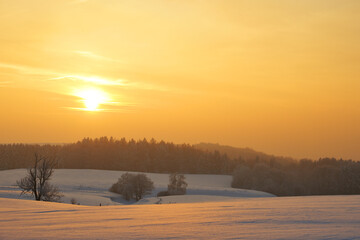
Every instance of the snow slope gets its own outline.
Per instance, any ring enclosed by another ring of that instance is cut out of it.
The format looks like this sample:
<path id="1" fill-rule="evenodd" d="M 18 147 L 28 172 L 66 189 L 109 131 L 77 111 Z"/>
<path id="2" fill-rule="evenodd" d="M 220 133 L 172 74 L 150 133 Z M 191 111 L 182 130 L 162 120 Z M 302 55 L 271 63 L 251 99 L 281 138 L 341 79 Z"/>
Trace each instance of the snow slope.
<path id="1" fill-rule="evenodd" d="M 155 188 L 152 194 L 135 204 L 174 203 L 209 202 L 210 201 L 230 201 L 237 198 L 252 197 L 270 197 L 274 195 L 262 192 L 249 190 L 236 189 L 230 188 L 231 180 L 231 176 L 223 175 L 201 175 L 191 174 L 185 175 L 188 183 L 187 195 L 183 196 L 173 196 L 157 198 L 156 193 L 167 189 L 169 175 L 165 174 L 145 173 L 154 182 Z M 82 205 L 98 206 L 99 204 L 104 205 L 111 205 L 130 204 L 121 198 L 118 194 L 110 193 L 107 189 L 125 172 L 117 171 L 65 169 L 56 169 L 53 178 L 51 182 L 59 187 L 64 196 L 61 201 L 68 204 L 73 197 Z M 14 198 L 18 199 L 21 192 L 16 185 L 16 181 L 27 175 L 25 169 L 10 170 L 0 171 L 0 197 L 7 198 Z M 21 199 L 31 199 L 22 195 Z"/>
<path id="2" fill-rule="evenodd" d="M 313 197 L 250 198 L 233 198 L 234 201 L 180 204 L 109 206 L 81 206 L 66 204 L 0 198 L 0 239 L 171 239 L 175 238 L 182 239 L 360 239 L 360 196 L 317 196 Z"/>

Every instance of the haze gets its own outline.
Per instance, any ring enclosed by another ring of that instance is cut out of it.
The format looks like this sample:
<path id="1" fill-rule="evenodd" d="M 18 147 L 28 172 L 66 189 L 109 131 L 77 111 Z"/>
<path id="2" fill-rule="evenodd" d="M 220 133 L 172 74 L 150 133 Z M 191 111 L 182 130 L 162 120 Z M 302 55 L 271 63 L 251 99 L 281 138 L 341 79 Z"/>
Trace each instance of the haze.
<path id="1" fill-rule="evenodd" d="M 183 143 L 212 142 L 241 147 L 250 147 L 264 152 L 301 158 L 338 157 L 360 160 L 360 65 L 360 0 L 297 1 L 288 0 L 278 1 L 259 0 L 237 1 L 136 1 L 84 0 L 54 1 L 0 0 L 0 142 L 71 142 L 87 137 L 111 136 L 133 138 L 153 138 Z"/>

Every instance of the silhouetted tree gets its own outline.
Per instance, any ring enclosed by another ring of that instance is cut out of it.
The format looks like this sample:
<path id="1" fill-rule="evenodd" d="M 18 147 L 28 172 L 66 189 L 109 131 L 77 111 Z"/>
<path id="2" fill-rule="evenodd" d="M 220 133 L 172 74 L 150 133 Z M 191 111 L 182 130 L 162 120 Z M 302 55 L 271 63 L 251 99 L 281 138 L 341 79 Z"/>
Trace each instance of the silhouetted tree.
<path id="1" fill-rule="evenodd" d="M 46 157 L 35 154 L 35 159 L 33 167 L 32 167 L 27 170 L 28 174 L 23 178 L 21 180 L 17 181 L 17 185 L 22 189 L 22 194 L 26 193 L 30 193 L 37 201 L 43 200 L 44 201 L 58 201 L 62 196 L 60 193 L 58 188 L 51 184 L 49 182 L 54 171 L 55 161 L 51 160 Z"/>

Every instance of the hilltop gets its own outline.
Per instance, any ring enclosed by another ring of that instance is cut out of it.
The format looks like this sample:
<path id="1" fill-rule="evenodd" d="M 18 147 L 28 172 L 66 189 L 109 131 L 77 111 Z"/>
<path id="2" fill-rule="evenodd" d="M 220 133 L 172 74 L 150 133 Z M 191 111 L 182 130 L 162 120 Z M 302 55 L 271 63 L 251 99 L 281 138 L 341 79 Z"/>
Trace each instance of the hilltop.
<path id="1" fill-rule="evenodd" d="M 194 144 L 193 146 L 198 149 L 211 152 L 217 151 L 221 153 L 222 154 L 226 154 L 229 158 L 234 159 L 241 159 L 247 161 L 251 160 L 260 159 L 264 161 L 270 161 L 273 159 L 275 159 L 289 162 L 296 161 L 294 158 L 288 157 L 277 156 L 268 154 L 248 148 L 242 148 L 230 146 L 211 143 L 200 143 L 198 144 Z"/>

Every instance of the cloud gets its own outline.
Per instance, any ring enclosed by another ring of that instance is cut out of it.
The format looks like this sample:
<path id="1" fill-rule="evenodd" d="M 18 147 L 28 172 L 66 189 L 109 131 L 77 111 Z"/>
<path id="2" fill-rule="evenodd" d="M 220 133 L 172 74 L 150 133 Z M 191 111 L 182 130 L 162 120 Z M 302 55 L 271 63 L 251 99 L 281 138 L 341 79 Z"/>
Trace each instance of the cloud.
<path id="1" fill-rule="evenodd" d="M 18 65 L 3 63 L 0 62 L 0 68 L 4 68 L 16 70 L 22 74 L 33 75 L 41 75 L 45 77 L 50 81 L 55 80 L 63 80 L 80 81 L 88 83 L 97 84 L 95 85 L 117 86 L 124 86 L 129 85 L 128 81 L 121 79 L 112 80 L 105 78 L 97 76 L 70 75 L 69 74 L 61 73 L 44 69 L 42 69 Z"/>
<path id="2" fill-rule="evenodd" d="M 22 72 L 22 73 L 29 74 L 49 73 L 51 72 L 41 70 L 41 69 L 34 68 L 25 66 L 12 64 L 2 63 L 0 61 L 0 68 L 4 68 L 11 69 Z"/>
<path id="3" fill-rule="evenodd" d="M 112 79 L 104 77 L 98 76 L 88 76 L 76 74 L 72 74 L 62 73 L 45 69 L 30 67 L 21 65 L 2 63 L 0 61 L 0 68 L 5 68 L 15 70 L 19 72 L 19 74 L 30 75 L 36 75 L 36 78 L 30 79 L 33 81 L 40 81 L 44 82 L 48 81 L 51 82 L 55 81 L 66 80 L 74 82 L 79 82 L 97 85 L 106 86 L 117 86 L 129 89 L 136 89 L 148 91 L 174 92 L 189 92 L 184 90 L 179 89 L 175 89 L 169 88 L 165 86 L 138 81 L 131 81 L 123 79 Z M 86 52 L 86 54 L 90 54 L 92 56 L 90 52 Z M 93 55 L 97 57 L 99 55 Z"/>
<path id="4" fill-rule="evenodd" d="M 80 81 L 84 82 L 89 83 L 100 85 L 113 86 L 125 86 L 127 85 L 127 81 L 121 79 L 115 80 L 111 80 L 104 78 L 96 76 L 91 76 L 71 75 L 64 75 L 66 76 L 55 77 L 57 78 L 52 78 L 49 80 L 61 80 L 63 79 L 75 81 Z"/>
<path id="5" fill-rule="evenodd" d="M 111 62 L 121 62 L 118 60 L 106 57 L 96 54 L 92 52 L 86 51 L 73 51 L 73 53 L 74 53 L 81 56 L 97 60 L 99 60 Z"/>
<path id="6" fill-rule="evenodd" d="M 7 87 L 11 80 L 11 86 L 15 87 L 38 90 L 69 96 L 71 100 L 63 101 L 62 108 L 72 111 L 88 111 L 83 97 L 79 96 L 76 92 L 90 88 L 98 89 L 105 92 L 109 98 L 105 101 L 99 104 L 98 108 L 96 108 L 95 112 L 113 113 L 132 112 L 142 106 L 145 107 L 154 106 L 159 95 L 160 100 L 162 94 L 193 94 L 188 90 L 175 88 L 144 81 L 132 81 L 123 79 L 119 79 L 93 75 L 85 75 L 77 73 L 69 73 L 43 68 L 45 69 L 28 66 L 4 63 L 0 62 L 0 76 L 4 76 L 5 73 L 10 72 L 11 79 L 3 79 L 8 81 L 0 81 L 0 88 Z"/>
<path id="7" fill-rule="evenodd" d="M 95 110 L 91 110 L 93 112 L 104 112 L 108 113 L 125 112 L 129 112 L 134 110 L 137 104 L 132 103 L 120 102 L 108 102 L 103 104 L 102 104 Z M 90 110 L 84 107 L 65 107 L 63 108 L 75 111 L 83 111 L 87 112 Z"/>
<path id="8" fill-rule="evenodd" d="M 170 89 L 169 88 L 157 85 L 147 83 L 139 82 L 130 82 L 126 85 L 130 88 L 146 90 L 161 91 L 163 92 L 174 91 Z"/>

